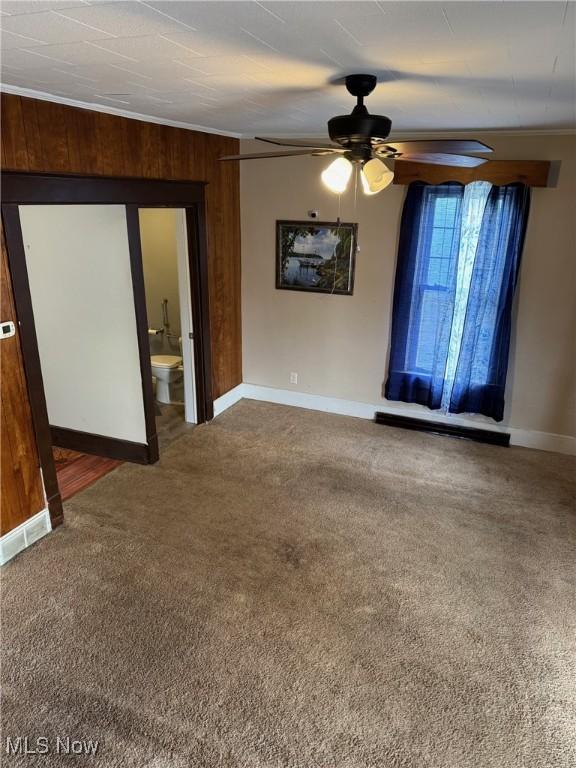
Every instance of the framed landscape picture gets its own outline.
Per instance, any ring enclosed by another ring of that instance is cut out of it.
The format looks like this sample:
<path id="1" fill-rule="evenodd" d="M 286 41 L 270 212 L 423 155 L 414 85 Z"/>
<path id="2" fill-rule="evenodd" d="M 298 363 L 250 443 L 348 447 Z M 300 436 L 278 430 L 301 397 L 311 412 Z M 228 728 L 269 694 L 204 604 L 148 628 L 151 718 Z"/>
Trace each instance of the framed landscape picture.
<path id="1" fill-rule="evenodd" d="M 277 221 L 276 244 L 276 288 L 344 295 L 352 295 L 353 291 L 355 260 L 357 241 L 357 224 L 348 223 L 296 221 Z"/>

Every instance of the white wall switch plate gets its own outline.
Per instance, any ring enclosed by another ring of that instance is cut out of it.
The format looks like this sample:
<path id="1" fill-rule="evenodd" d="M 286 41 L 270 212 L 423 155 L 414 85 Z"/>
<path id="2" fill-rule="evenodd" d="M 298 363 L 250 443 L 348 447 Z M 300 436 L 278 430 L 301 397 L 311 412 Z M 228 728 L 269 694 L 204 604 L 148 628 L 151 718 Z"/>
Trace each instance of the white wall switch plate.
<path id="1" fill-rule="evenodd" d="M 297 384 L 298 382 L 298 373 L 296 372 L 291 372 L 290 375 L 290 383 L 293 384 Z"/>

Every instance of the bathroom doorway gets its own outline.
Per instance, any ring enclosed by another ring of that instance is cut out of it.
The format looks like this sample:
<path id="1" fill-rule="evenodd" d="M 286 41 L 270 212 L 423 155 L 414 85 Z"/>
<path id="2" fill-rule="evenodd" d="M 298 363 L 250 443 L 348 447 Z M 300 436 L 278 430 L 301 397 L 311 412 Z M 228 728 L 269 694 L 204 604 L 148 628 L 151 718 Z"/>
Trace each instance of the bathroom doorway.
<path id="1" fill-rule="evenodd" d="M 197 424 L 195 364 L 191 282 L 186 217 L 184 208 L 142 208 L 138 210 L 151 363 L 151 370 L 155 403 L 156 426 L 161 450 L 185 429 L 185 425 Z"/>

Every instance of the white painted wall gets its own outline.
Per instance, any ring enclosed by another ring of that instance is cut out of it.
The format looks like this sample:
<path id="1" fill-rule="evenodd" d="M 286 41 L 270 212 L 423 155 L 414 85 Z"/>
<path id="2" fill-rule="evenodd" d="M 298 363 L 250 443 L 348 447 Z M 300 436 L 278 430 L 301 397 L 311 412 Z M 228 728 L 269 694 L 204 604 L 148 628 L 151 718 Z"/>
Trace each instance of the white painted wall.
<path id="1" fill-rule="evenodd" d="M 144 410 L 128 244 L 125 208 L 119 205 L 51 205 L 47 206 L 20 206 L 20 214 L 49 419 L 51 425 L 142 443 L 146 442 Z"/>

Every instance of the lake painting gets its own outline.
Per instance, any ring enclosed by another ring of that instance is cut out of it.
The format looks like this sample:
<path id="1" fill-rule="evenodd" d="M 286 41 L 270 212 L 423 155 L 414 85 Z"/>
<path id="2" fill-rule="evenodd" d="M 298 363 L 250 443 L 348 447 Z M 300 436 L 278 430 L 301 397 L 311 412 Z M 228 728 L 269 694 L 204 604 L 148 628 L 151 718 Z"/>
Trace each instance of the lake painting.
<path id="1" fill-rule="evenodd" d="M 352 295 L 353 289 L 355 259 L 357 235 L 357 225 L 349 223 L 320 222 L 316 223 L 292 221 L 277 221 L 276 288 L 281 289 Z"/>

